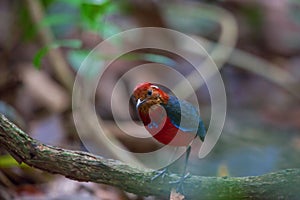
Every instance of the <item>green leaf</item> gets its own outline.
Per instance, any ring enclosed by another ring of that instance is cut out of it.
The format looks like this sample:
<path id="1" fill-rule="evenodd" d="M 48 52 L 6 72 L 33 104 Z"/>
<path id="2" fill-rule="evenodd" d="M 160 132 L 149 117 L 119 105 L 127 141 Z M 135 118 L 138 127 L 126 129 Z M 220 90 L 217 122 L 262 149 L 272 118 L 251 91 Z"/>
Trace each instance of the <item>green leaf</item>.
<path id="1" fill-rule="evenodd" d="M 20 27 L 17 28 L 19 28 L 23 31 L 21 35 L 22 39 L 23 42 L 27 42 L 32 40 L 35 38 L 37 31 L 37 29 L 30 16 L 30 14 L 27 8 L 23 6 L 17 6 L 19 7 L 17 11 L 18 15 L 16 15 L 17 23 Z M 28 28 L 29 27 L 31 28 Z"/>
<path id="2" fill-rule="evenodd" d="M 99 23 L 104 20 L 103 19 L 106 15 L 108 13 L 106 12 L 111 10 L 110 6 L 111 4 L 109 1 L 105 0 L 86 0 L 85 2 L 84 0 L 80 8 L 80 13 L 83 24 L 84 27 L 94 31 L 98 31 L 101 26 Z"/>
<path id="3" fill-rule="evenodd" d="M 104 5 L 102 4 L 110 3 L 109 0 L 84 0 L 83 3 L 97 5 Z"/>
<path id="4" fill-rule="evenodd" d="M 42 59 L 47 53 L 51 48 L 49 46 L 45 46 L 47 47 L 44 47 L 37 52 L 34 57 L 33 62 L 34 65 L 36 69 L 40 69 L 41 65 L 41 61 Z"/>
<path id="5" fill-rule="evenodd" d="M 73 6 L 78 7 L 81 5 L 84 0 L 58 0 L 58 2 L 62 2 Z"/>
<path id="6" fill-rule="evenodd" d="M 67 40 L 62 40 L 55 42 L 55 45 L 57 45 L 57 47 L 61 47 L 74 48 L 80 48 L 82 45 L 82 41 L 77 39 L 71 39 Z"/>
<path id="7" fill-rule="evenodd" d="M 73 16 L 69 14 L 55 14 L 51 15 L 48 15 L 41 21 L 39 25 L 42 26 L 47 26 L 60 25 L 69 23 L 75 21 L 74 16 Z"/>
<path id="8" fill-rule="evenodd" d="M 57 41 L 40 49 L 35 55 L 33 61 L 33 63 L 36 69 L 40 69 L 41 65 L 41 62 L 43 58 L 49 51 L 49 50 L 54 49 L 60 47 L 74 48 L 76 49 L 81 47 L 82 43 L 80 40 L 75 39 L 72 39 L 68 40 L 63 40 Z"/>
<path id="9" fill-rule="evenodd" d="M 22 167 L 30 167 L 24 163 L 20 164 L 10 155 L 3 155 L 1 156 L 0 157 L 0 168 L 7 168 L 19 166 Z"/>

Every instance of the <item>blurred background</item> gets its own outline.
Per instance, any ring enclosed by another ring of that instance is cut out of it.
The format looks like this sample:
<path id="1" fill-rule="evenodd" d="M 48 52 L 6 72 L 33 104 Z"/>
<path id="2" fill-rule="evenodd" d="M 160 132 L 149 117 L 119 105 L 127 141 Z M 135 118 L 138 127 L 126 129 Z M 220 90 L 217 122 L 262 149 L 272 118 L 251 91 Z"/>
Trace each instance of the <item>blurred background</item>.
<path id="1" fill-rule="evenodd" d="M 91 0 L 22 0 L 1 0 L 0 5 L 0 112 L 6 116 L 34 138 L 44 143 L 70 149 L 85 150 L 78 136 L 74 125 L 72 113 L 72 88 L 76 74 L 83 60 L 94 47 L 102 41 L 115 34 L 131 28 L 152 26 L 168 28 L 180 31 L 192 37 L 203 45 L 217 64 L 224 82 L 227 96 L 227 115 L 223 132 L 213 151 L 203 159 L 199 160 L 195 151 L 192 152 L 189 167 L 190 173 L 207 176 L 246 176 L 259 175 L 283 169 L 300 167 L 300 87 L 300 2 L 296 0 L 268 0 L 160 1 L 143 1 L 139 0 L 121 1 Z M 6 151 L 0 148 L 0 199 L 156 199 L 152 197 L 141 197 L 127 193 L 111 186 L 73 181 L 58 175 L 54 175 L 31 168 L 24 164 L 18 165 Z M 96 109 L 110 131 L 125 147 L 134 152 L 148 152 L 161 147 L 153 141 L 138 142 L 136 138 L 128 137 L 115 125 L 110 106 L 111 94 L 115 84 L 122 75 L 137 65 L 145 63 L 160 63 L 173 67 L 184 75 L 195 73 L 188 63 L 175 55 L 165 52 L 148 50 L 135 51 L 128 56 L 121 57 L 105 71 L 96 92 Z M 151 78 L 159 80 L 175 81 L 169 75 L 150 68 L 145 73 L 141 73 L 126 80 L 122 83 L 124 87 L 118 93 L 120 111 L 131 102 L 121 100 L 132 91 L 133 83 Z M 197 96 L 204 122 L 208 127 L 210 118 L 210 98 L 205 85 L 198 85 Z M 184 159 L 179 159 L 173 166 L 175 172 L 180 172 Z M 102 147 L 98 147 L 104 157 L 109 157 L 110 153 Z M 193 56 L 195 52 L 187 47 L 183 47 Z M 132 119 L 122 118 L 125 124 Z M 129 41 L 115 41 L 120 45 Z M 169 40 L 170 44 L 176 44 L 176 41 Z M 133 113 L 133 119 L 138 119 Z"/>

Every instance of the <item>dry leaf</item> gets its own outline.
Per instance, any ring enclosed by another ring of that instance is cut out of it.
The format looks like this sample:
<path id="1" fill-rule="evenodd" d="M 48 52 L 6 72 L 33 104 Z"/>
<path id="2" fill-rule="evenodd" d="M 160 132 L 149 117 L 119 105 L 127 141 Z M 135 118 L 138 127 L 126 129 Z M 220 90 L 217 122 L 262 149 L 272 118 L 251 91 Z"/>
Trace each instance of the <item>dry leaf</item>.
<path id="1" fill-rule="evenodd" d="M 172 189 L 170 196 L 170 200 L 183 200 L 184 199 L 184 195 L 183 195 L 179 193 L 177 193 L 175 189 Z"/>

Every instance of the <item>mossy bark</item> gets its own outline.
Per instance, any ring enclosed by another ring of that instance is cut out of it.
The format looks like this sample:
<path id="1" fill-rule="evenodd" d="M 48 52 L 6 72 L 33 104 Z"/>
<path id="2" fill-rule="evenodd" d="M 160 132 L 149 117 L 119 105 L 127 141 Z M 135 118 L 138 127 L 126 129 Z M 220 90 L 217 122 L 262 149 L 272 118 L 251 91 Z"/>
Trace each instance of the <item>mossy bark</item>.
<path id="1" fill-rule="evenodd" d="M 175 174 L 168 175 L 163 179 L 158 178 L 154 181 L 150 181 L 155 172 L 138 169 L 127 165 L 119 161 L 104 158 L 85 152 L 69 150 L 43 144 L 35 140 L 30 137 L 2 115 L 0 113 L 0 143 L 2 148 L 7 150 L 18 162 L 23 162 L 33 167 L 53 173 L 60 174 L 72 179 L 80 181 L 88 181 L 116 186 L 126 191 L 145 196 L 152 195 L 168 197 L 173 185 L 168 183 L 179 179 L 179 175 Z M 211 177 L 191 176 L 186 179 L 184 186 L 186 199 L 273 199 L 300 199 L 300 169 L 289 169 L 260 176 L 250 177 Z"/>

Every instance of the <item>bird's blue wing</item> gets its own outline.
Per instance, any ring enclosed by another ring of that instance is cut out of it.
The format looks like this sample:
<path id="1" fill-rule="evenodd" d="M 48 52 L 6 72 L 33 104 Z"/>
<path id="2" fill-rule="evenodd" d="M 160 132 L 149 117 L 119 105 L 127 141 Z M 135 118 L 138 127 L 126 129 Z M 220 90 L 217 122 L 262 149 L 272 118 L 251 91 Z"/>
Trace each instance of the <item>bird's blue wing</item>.
<path id="1" fill-rule="evenodd" d="M 168 104 L 163 105 L 167 113 L 168 118 L 169 118 L 174 126 L 181 130 L 181 131 L 194 133 L 198 135 L 203 142 L 206 132 L 204 125 L 201 119 L 199 114 L 194 106 L 188 102 L 183 100 L 180 100 L 175 97 L 170 95 L 169 99 Z"/>

